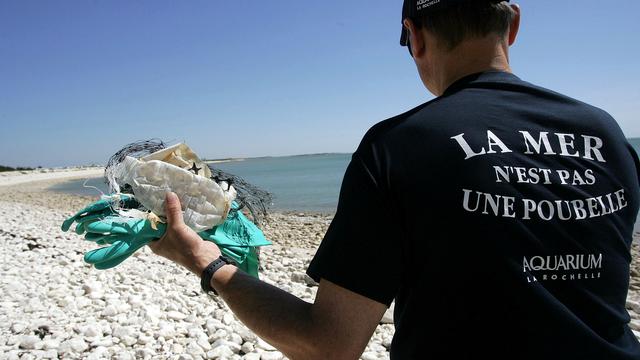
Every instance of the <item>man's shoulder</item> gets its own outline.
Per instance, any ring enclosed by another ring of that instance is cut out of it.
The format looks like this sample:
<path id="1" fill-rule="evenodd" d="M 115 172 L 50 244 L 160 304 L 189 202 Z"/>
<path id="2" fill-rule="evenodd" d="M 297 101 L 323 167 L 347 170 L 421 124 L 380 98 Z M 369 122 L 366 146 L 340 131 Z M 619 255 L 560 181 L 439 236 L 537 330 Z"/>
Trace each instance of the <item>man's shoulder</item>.
<path id="1" fill-rule="evenodd" d="M 403 130 L 411 127 L 416 120 L 426 120 L 428 117 L 429 108 L 433 103 L 443 100 L 440 98 L 436 98 L 417 106 L 405 112 L 379 122 L 372 126 L 365 134 L 361 142 L 361 146 L 376 143 L 384 142 Z"/>
<path id="2" fill-rule="evenodd" d="M 511 117 L 539 122 L 545 119 L 554 119 L 570 125 L 574 124 L 598 130 L 618 131 L 618 125 L 611 115 L 602 109 L 564 94 L 523 80 L 513 74 L 493 72 L 473 75 L 455 84 L 443 95 L 400 114 L 377 123 L 368 130 L 362 139 L 359 149 L 375 147 L 382 145 L 405 143 L 410 139 L 430 140 L 448 138 L 442 135 L 465 127 L 482 126 L 501 120 L 507 120 Z"/>

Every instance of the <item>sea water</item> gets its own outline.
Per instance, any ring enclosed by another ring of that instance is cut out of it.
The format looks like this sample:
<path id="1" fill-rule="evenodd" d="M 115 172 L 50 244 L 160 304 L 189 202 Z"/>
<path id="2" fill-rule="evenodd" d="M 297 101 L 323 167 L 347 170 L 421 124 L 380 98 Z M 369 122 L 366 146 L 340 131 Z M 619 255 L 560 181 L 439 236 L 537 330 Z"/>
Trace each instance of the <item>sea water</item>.
<path id="1" fill-rule="evenodd" d="M 276 210 L 309 212 L 332 213 L 336 210 L 340 187 L 346 168 L 351 158 L 351 154 L 317 154 L 296 156 L 251 158 L 243 160 L 215 163 L 211 166 L 240 177 L 252 184 L 271 193 L 273 197 L 272 209 Z M 54 185 L 51 190 L 87 196 L 97 196 L 108 191 L 101 177 L 85 180 L 76 180 Z"/>
<path id="2" fill-rule="evenodd" d="M 295 156 L 252 158 L 240 161 L 235 161 L 213 164 L 222 170 L 241 177 L 247 181 L 272 193 L 274 198 L 272 208 L 276 210 L 333 213 L 336 209 L 342 178 L 352 154 L 316 154 Z M 83 195 L 95 196 L 100 194 L 98 190 L 82 186 L 85 181 L 80 180 L 58 184 L 51 190 Z M 96 187 L 106 193 L 106 188 L 101 179 L 89 179 L 86 185 Z M 640 153 L 640 138 L 629 140 L 633 147 Z M 640 215 L 636 223 L 636 231 L 640 231 Z"/>

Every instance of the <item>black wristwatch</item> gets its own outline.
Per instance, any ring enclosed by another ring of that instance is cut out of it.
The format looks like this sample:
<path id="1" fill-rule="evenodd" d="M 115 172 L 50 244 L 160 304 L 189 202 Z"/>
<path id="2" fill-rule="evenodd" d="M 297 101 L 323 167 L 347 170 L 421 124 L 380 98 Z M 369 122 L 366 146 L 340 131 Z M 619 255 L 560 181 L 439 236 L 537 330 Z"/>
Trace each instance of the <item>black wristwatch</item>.
<path id="1" fill-rule="evenodd" d="M 209 264 L 203 271 L 201 278 L 201 286 L 204 292 L 206 293 L 213 292 L 215 295 L 219 294 L 211 287 L 210 283 L 213 276 L 215 272 L 223 266 L 228 264 L 235 265 L 233 261 L 222 255 L 216 259 Z"/>

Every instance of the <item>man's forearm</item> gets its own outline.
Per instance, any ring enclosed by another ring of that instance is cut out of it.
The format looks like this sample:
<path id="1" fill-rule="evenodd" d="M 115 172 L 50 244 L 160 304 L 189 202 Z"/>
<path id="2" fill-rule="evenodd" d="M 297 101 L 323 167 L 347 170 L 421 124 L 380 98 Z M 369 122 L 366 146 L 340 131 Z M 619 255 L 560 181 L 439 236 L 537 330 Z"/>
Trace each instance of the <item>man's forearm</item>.
<path id="1" fill-rule="evenodd" d="M 273 345 L 286 355 L 292 359 L 301 358 L 310 359 L 314 357 L 319 345 L 315 342 L 324 337 L 320 334 L 316 334 L 318 327 L 314 325 L 312 310 L 312 305 L 278 288 L 249 276 L 240 271 L 235 266 L 225 265 L 215 273 L 211 284 L 225 301 L 239 319 L 259 336 Z"/>

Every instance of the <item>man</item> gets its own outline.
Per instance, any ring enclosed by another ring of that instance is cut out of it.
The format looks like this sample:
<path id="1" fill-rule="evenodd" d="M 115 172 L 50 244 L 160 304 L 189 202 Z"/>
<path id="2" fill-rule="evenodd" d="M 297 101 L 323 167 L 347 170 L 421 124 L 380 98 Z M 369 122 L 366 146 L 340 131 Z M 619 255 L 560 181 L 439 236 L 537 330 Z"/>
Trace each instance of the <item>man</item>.
<path id="1" fill-rule="evenodd" d="M 204 287 L 211 286 L 228 304 L 241 321 L 292 359 L 354 359 L 360 356 L 388 305 L 395 299 L 395 334 L 391 348 L 391 359 L 461 359 L 474 358 L 541 359 L 640 359 L 640 345 L 627 325 L 629 316 L 625 309 L 633 226 L 639 207 L 639 161 L 614 120 L 599 109 L 522 81 L 510 72 L 508 51 L 518 32 L 520 17 L 519 6 L 490 0 L 408 0 L 404 2 L 402 44 L 408 46 L 425 86 L 438 98 L 397 117 L 379 123 L 368 132 L 354 154 L 343 181 L 337 213 L 307 272 L 321 282 L 313 305 L 248 276 L 218 260 L 220 253 L 214 244 L 203 241 L 181 221 L 180 203 L 172 193 L 167 196 L 168 232 L 151 249 L 205 277 Z"/>

